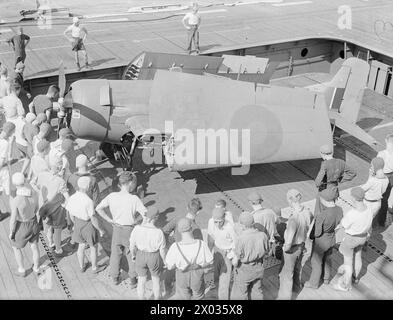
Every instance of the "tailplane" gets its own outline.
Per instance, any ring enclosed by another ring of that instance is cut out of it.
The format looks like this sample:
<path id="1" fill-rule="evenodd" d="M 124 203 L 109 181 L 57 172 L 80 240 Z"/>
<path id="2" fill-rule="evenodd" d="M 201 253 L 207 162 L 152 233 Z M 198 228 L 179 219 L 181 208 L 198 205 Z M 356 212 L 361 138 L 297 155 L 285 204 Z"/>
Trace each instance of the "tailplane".
<path id="1" fill-rule="evenodd" d="M 356 124 L 367 82 L 370 66 L 366 61 L 356 58 L 348 58 L 343 64 L 332 80 L 328 82 L 307 87 L 311 91 L 323 93 L 329 110 L 329 116 L 332 122 L 338 127 L 352 135 L 367 144 L 375 146 L 378 142 Z"/>

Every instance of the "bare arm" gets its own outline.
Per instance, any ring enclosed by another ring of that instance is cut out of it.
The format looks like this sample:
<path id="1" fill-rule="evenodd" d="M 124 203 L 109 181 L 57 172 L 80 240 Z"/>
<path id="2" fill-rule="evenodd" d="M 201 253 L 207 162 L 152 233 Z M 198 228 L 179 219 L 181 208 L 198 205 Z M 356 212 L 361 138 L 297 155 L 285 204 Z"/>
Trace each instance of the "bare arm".
<path id="1" fill-rule="evenodd" d="M 67 38 L 68 41 L 72 41 L 72 38 L 68 36 L 68 33 L 71 31 L 70 28 L 68 28 L 64 31 L 63 35 Z"/>
<path id="2" fill-rule="evenodd" d="M 12 240 L 14 238 L 15 234 L 16 222 L 18 221 L 16 220 L 17 214 L 17 209 L 13 203 L 14 202 L 10 201 L 11 216 L 10 217 L 10 233 L 9 238 Z"/>
<path id="3" fill-rule="evenodd" d="M 83 37 L 83 41 L 85 41 L 87 38 L 88 32 L 86 28 L 84 26 L 82 29 L 84 33 Z"/>

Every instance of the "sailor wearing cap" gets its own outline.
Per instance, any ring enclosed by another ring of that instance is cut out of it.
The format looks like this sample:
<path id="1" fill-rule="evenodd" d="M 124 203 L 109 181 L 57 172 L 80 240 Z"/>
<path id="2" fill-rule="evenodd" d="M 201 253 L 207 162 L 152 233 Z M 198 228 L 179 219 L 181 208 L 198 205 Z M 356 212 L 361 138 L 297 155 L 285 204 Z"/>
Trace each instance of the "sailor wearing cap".
<path id="1" fill-rule="evenodd" d="M 320 147 L 320 154 L 323 161 L 322 161 L 320 170 L 315 180 L 315 184 L 320 191 L 329 187 L 335 188 L 338 196 L 338 184 L 343 182 L 350 181 L 356 176 L 356 172 L 351 168 L 342 160 L 333 158 L 333 146 L 329 145 L 324 145 Z"/>
<path id="2" fill-rule="evenodd" d="M 391 194 L 391 190 L 393 185 L 393 133 L 386 135 L 385 142 L 386 148 L 378 153 L 377 157 L 384 159 L 384 166 L 383 171 L 389 180 L 389 184 L 386 190 L 383 195 L 381 202 L 381 207 L 377 215 L 377 221 L 380 226 L 385 226 L 386 219 L 386 215 L 389 207 L 389 213 L 392 213 L 391 209 L 391 205 L 388 204 L 388 199 Z M 389 203 L 393 204 L 393 200 Z"/>
<path id="3" fill-rule="evenodd" d="M 347 291 L 351 289 L 352 277 L 355 283 L 358 283 L 359 279 L 359 275 L 362 267 L 362 260 L 361 256 L 363 247 L 367 240 L 368 233 L 372 225 L 373 216 L 372 211 L 365 203 L 365 191 L 359 187 L 351 188 L 351 195 L 353 207 L 349 211 L 345 213 L 340 225 L 344 228 L 345 234 L 338 250 L 344 255 L 344 264 L 340 269 L 343 274 L 337 283 L 334 287 L 336 290 Z"/>
<path id="4" fill-rule="evenodd" d="M 302 195 L 297 189 L 292 189 L 287 192 L 287 200 L 292 210 L 287 222 L 287 226 L 284 235 L 284 237 L 282 269 L 279 276 L 280 280 L 280 286 L 278 294 L 278 299 L 282 299 L 291 300 L 293 285 L 301 286 L 300 279 L 303 262 L 305 261 L 304 254 L 310 255 L 309 248 L 305 249 L 305 245 L 308 240 L 309 233 L 313 217 L 311 212 L 301 204 Z"/>
<path id="5" fill-rule="evenodd" d="M 312 238 L 314 238 L 314 244 L 311 259 L 311 264 L 312 270 L 309 281 L 304 284 L 305 287 L 316 289 L 318 289 L 323 269 L 323 280 L 325 284 L 328 284 L 330 280 L 331 268 L 331 257 L 333 248 L 336 243 L 335 229 L 339 224 L 343 216 L 343 209 L 335 204 L 336 196 L 336 192 L 332 187 L 321 191 L 318 195 L 316 201 L 316 206 L 314 228 L 312 234 Z"/>
<path id="6" fill-rule="evenodd" d="M 27 184 L 25 184 L 25 178 L 23 174 L 19 172 L 12 174 L 12 182 L 16 189 L 16 193 L 14 197 L 10 197 L 10 207 L 11 211 L 10 222 L 10 236 L 11 243 L 15 256 L 18 267 L 16 275 L 24 277 L 26 276 L 26 271 L 24 267 L 22 251 L 21 251 L 29 241 L 31 247 L 33 259 L 33 271 L 37 273 L 39 272 L 39 258 L 38 241 L 40 229 L 37 219 L 36 214 L 38 207 L 38 194 Z"/>
<path id="7" fill-rule="evenodd" d="M 138 280 L 137 291 L 139 299 L 145 299 L 145 287 L 148 272 L 150 272 L 152 280 L 154 297 L 156 300 L 160 298 L 161 294 L 160 289 L 160 279 L 163 269 L 163 261 L 165 261 L 165 249 L 166 243 L 163 231 L 155 226 L 155 223 L 159 216 L 159 210 L 155 207 L 149 207 L 146 213 L 144 223 L 136 226 L 131 233 L 130 240 L 130 251 L 132 256 L 135 261 L 136 271 L 138 275 Z"/>
<path id="8" fill-rule="evenodd" d="M 80 71 L 80 67 L 79 60 L 78 51 L 83 51 L 84 55 L 86 69 L 87 68 L 89 67 L 88 60 L 88 58 L 84 42 L 86 39 L 88 33 L 86 28 L 82 26 L 81 28 L 80 26 L 79 17 L 73 17 L 73 24 L 68 27 L 67 28 L 64 32 L 64 36 L 72 43 L 72 49 L 75 53 L 75 60 L 78 70 L 79 71 Z M 68 36 L 68 33 L 71 33 L 71 37 Z"/>
<path id="9" fill-rule="evenodd" d="M 3 126 L 2 130 L 0 134 L 0 192 L 4 192 L 8 197 L 10 194 L 10 175 L 8 167 L 9 163 L 11 159 L 11 153 L 12 141 L 15 130 L 15 125 L 10 122 L 6 122 Z"/>
<path id="10" fill-rule="evenodd" d="M 276 223 L 277 217 L 275 213 L 272 209 L 263 207 L 263 201 L 262 196 L 258 193 L 254 191 L 248 195 L 248 199 L 253 209 L 252 213 L 255 223 L 255 227 L 259 230 L 266 233 L 268 237 L 270 245 L 271 247 L 275 242 L 275 236 L 277 232 L 276 227 Z"/>
<path id="11" fill-rule="evenodd" d="M 254 226 L 254 219 L 252 214 L 248 212 L 243 212 L 239 217 L 239 221 L 244 227 L 243 231 L 238 237 L 235 246 L 235 254 L 239 262 L 234 275 L 234 289 L 230 299 L 248 300 L 252 297 L 255 299 L 263 300 L 262 284 L 262 280 L 264 272 L 263 261 L 264 256 L 268 253 L 269 249 L 268 238 L 266 234 L 257 230 Z"/>
<path id="12" fill-rule="evenodd" d="M 204 274 L 204 268 L 205 268 L 213 263 L 213 256 L 207 245 L 204 241 L 194 238 L 192 230 L 192 221 L 187 218 L 183 218 L 178 221 L 177 228 L 181 236 L 181 240 L 172 244 L 167 253 L 165 262 L 168 269 L 169 270 L 176 268 L 176 293 L 178 298 L 186 300 L 192 299 L 199 300 L 204 298 L 205 289 Z"/>
<path id="13" fill-rule="evenodd" d="M 365 202 L 367 206 L 371 209 L 373 213 L 373 217 L 375 217 L 379 211 L 381 207 L 381 200 L 389 184 L 389 180 L 386 176 L 383 171 L 384 167 L 384 162 L 383 158 L 377 157 L 371 161 L 369 178 L 365 184 L 360 187 L 365 191 Z"/>
<path id="14" fill-rule="evenodd" d="M 101 236 L 105 233 L 100 227 L 97 220 L 93 202 L 86 193 L 90 184 L 90 177 L 80 177 L 78 180 L 78 191 L 71 195 L 67 201 L 66 208 L 74 225 L 74 230 L 72 236 L 73 241 L 79 244 L 77 254 L 80 269 L 82 273 L 85 271 L 87 266 L 84 262 L 86 244 L 88 244 L 90 248 L 90 257 L 92 268 L 92 273 L 96 274 L 105 269 L 106 266 L 97 266 L 97 254 L 98 250 L 97 245 L 99 241 L 98 230 Z"/>
<path id="15" fill-rule="evenodd" d="M 229 298 L 230 281 L 233 267 L 232 261 L 235 257 L 234 253 L 235 243 L 237 237 L 235 231 L 233 223 L 225 219 L 225 210 L 222 208 L 214 208 L 212 212 L 212 217 L 208 223 L 208 240 L 209 248 L 214 247 L 214 280 L 216 284 L 218 281 L 218 299 L 223 300 L 228 300 Z"/>

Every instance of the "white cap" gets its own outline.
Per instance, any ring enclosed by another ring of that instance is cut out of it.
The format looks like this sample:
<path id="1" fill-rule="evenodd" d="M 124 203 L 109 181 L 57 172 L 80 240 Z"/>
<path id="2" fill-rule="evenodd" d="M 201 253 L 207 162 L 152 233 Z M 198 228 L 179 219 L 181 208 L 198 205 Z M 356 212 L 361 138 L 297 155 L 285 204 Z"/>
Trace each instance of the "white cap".
<path id="1" fill-rule="evenodd" d="M 77 168 L 79 168 L 87 166 L 87 164 L 88 160 L 86 155 L 82 154 L 81 154 L 77 156 L 75 161 L 76 167 Z"/>
<path id="2" fill-rule="evenodd" d="M 24 184 L 25 180 L 25 179 L 24 175 L 20 172 L 17 172 L 12 175 L 12 183 L 16 186 L 20 186 Z"/>
<path id="3" fill-rule="evenodd" d="M 75 23 L 79 22 L 79 18 L 77 17 L 73 17 L 73 23 Z"/>
<path id="4" fill-rule="evenodd" d="M 90 183 L 90 178 L 87 176 L 83 176 L 78 179 L 77 184 L 80 189 L 86 190 L 88 187 Z"/>

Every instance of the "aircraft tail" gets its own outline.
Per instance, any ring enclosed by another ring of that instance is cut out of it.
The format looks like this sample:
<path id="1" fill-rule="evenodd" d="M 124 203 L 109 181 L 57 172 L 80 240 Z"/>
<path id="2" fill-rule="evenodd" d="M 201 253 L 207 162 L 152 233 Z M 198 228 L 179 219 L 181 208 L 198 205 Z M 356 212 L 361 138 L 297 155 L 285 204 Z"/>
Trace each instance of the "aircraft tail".
<path id="1" fill-rule="evenodd" d="M 331 81 L 321 84 L 308 87 L 310 90 L 323 93 L 325 97 L 327 106 L 329 107 L 329 116 L 332 122 L 337 126 L 367 144 L 372 145 L 377 144 L 376 140 L 362 129 L 356 125 L 363 97 L 364 91 L 366 87 L 370 66 L 366 61 L 356 58 L 348 58 L 343 64 Z"/>

